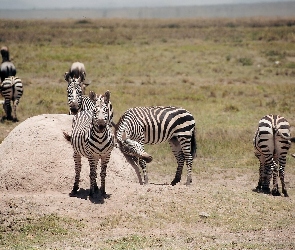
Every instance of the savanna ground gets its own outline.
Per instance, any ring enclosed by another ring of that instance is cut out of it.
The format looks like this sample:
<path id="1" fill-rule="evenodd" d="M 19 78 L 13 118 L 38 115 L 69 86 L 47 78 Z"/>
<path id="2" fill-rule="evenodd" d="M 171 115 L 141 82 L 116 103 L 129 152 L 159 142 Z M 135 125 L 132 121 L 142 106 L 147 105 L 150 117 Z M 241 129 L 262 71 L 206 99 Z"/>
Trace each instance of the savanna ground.
<path id="1" fill-rule="evenodd" d="M 284 115 L 290 122 L 294 135 L 295 117 L 294 85 L 295 69 L 295 19 L 256 19 L 114 20 L 15 21 L 0 20 L 0 44 L 9 46 L 12 59 L 17 68 L 17 74 L 23 81 L 25 91 L 18 108 L 19 123 L 0 123 L 1 143 L 0 247 L 4 249 L 295 249 L 295 214 L 294 210 L 295 184 L 294 159 L 288 155 L 286 173 L 289 198 L 272 196 L 254 192 L 258 179 L 258 162 L 253 154 L 252 139 L 260 117 L 270 113 Z M 176 171 L 175 161 L 167 144 L 146 147 L 146 151 L 153 155 L 154 161 L 148 165 L 149 179 L 151 183 L 147 186 L 140 185 L 135 173 L 116 150 L 120 161 L 111 161 L 109 168 L 106 190 L 110 195 L 109 199 L 94 201 L 87 196 L 88 180 L 86 159 L 83 166 L 83 174 L 80 197 L 69 197 L 74 175 L 71 147 L 62 139 L 61 130 L 70 130 L 71 116 L 61 115 L 67 113 L 66 84 L 63 78 L 64 73 L 74 61 L 84 62 L 87 72 L 86 81 L 91 82 L 88 89 L 101 93 L 109 88 L 115 112 L 115 122 L 125 110 L 132 106 L 163 105 L 183 106 L 193 114 L 197 123 L 198 155 L 193 164 L 193 184 L 187 188 L 184 184 L 186 175 L 185 168 L 182 182 L 174 187 L 165 184 L 171 182 Z M 289 153 L 294 153 L 294 146 Z"/>

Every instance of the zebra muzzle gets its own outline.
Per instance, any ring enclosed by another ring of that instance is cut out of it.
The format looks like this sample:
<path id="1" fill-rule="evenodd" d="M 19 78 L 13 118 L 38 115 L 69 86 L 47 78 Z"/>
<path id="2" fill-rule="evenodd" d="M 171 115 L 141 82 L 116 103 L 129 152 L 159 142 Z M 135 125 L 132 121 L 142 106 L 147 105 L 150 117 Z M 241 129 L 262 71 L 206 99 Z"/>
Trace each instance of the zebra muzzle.
<path id="1" fill-rule="evenodd" d="M 153 159 L 153 157 L 145 152 L 141 154 L 140 157 L 141 158 L 147 162 L 145 163 L 150 163 Z"/>
<path id="2" fill-rule="evenodd" d="M 70 103 L 70 108 L 71 114 L 77 115 L 76 114 L 78 113 L 79 107 L 78 109 L 78 104 L 74 103 L 72 103 L 71 105 Z"/>

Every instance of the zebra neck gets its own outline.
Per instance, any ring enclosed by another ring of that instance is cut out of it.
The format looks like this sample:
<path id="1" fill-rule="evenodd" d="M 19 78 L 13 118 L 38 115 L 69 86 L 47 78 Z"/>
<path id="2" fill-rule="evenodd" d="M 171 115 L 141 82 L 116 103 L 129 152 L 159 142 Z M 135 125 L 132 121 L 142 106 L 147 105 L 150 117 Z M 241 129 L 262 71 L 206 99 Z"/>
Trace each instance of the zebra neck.
<path id="1" fill-rule="evenodd" d="M 97 140 L 101 140 L 109 136 L 110 136 L 110 130 L 108 124 L 103 130 L 99 130 L 96 126 L 92 126 L 91 129 L 90 134 L 90 138 L 92 138 L 96 141 Z"/>

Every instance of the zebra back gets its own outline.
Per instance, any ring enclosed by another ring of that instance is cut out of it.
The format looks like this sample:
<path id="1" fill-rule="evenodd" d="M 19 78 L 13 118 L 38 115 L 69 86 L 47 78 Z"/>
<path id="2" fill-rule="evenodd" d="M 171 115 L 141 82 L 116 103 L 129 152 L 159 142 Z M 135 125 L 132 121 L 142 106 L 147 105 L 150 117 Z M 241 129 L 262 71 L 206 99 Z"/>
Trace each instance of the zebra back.
<path id="1" fill-rule="evenodd" d="M 289 139 L 293 139 L 290 136 L 290 125 L 288 121 L 284 117 L 277 115 L 266 115 L 260 119 L 253 141 L 256 151 L 262 154 L 273 154 L 276 148 L 281 151 L 285 148 L 289 149 L 290 145 Z M 281 145 L 280 147 L 277 145 Z"/>
<path id="2" fill-rule="evenodd" d="M 9 99 L 13 101 L 18 100 L 20 99 L 23 94 L 23 85 L 21 79 L 17 77 L 11 76 L 12 77 L 5 78 L 5 80 L 1 83 L 0 88 L 2 96 L 6 99 Z"/>
<path id="3" fill-rule="evenodd" d="M 116 135 L 118 140 L 122 141 L 123 132 L 127 133 L 127 137 L 133 140 L 141 142 L 145 144 L 156 144 L 161 143 L 170 139 L 175 136 L 181 135 L 184 136 L 191 136 L 195 128 L 195 121 L 193 116 L 186 110 L 182 108 L 175 107 L 169 106 L 165 107 L 161 106 L 157 106 L 153 107 L 137 107 L 128 109 L 123 115 L 116 126 Z M 142 139 L 142 133 L 146 136 Z"/>

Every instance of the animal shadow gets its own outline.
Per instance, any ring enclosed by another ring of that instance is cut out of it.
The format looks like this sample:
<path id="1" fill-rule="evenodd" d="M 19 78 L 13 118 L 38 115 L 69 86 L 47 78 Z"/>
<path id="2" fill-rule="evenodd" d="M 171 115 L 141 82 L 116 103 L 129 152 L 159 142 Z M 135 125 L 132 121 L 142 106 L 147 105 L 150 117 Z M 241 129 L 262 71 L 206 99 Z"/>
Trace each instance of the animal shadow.
<path id="1" fill-rule="evenodd" d="M 70 193 L 69 194 L 70 197 L 74 197 L 85 200 L 88 200 L 95 204 L 104 204 L 104 200 L 107 199 L 109 199 L 111 196 L 111 194 L 102 195 L 100 191 L 100 190 L 96 193 L 94 197 L 90 196 L 89 197 L 90 189 L 86 189 L 80 188 L 77 192 L 76 194 Z"/>

